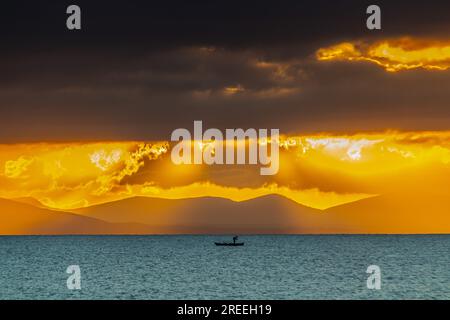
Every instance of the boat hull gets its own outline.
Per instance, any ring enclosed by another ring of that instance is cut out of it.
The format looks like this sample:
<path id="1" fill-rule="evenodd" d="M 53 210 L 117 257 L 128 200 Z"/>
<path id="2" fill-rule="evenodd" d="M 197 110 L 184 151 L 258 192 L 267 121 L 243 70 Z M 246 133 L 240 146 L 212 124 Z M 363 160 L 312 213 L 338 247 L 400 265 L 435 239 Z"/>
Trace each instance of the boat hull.
<path id="1" fill-rule="evenodd" d="M 221 243 L 215 242 L 215 245 L 218 246 L 242 246 L 244 245 L 243 241 L 242 243 Z"/>

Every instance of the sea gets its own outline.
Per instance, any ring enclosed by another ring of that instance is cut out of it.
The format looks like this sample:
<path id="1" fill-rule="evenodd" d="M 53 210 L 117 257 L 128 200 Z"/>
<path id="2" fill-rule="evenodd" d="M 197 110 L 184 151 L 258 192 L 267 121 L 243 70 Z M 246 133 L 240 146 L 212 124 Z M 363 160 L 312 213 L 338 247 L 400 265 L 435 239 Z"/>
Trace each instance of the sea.
<path id="1" fill-rule="evenodd" d="M 214 241 L 231 241 L 231 236 L 205 235 L 163 235 L 159 236 L 0 236 L 0 299 L 218 299 L 437 299 L 450 299 L 450 235 L 262 235 L 242 236 L 238 239 L 246 244 L 240 247 L 222 247 L 214 245 Z M 70 269 L 68 274 L 68 266 L 77 266 L 79 273 Z M 374 275 L 379 281 L 379 290 L 374 285 Z"/>

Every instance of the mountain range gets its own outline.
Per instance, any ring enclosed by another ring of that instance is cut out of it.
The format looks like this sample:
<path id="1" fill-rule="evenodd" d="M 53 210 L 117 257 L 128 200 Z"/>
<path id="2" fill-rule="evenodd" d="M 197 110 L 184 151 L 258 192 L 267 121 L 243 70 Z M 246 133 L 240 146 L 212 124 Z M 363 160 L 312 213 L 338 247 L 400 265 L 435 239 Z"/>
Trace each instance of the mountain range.
<path id="1" fill-rule="evenodd" d="M 404 194 L 391 194 L 372 197 L 323 210 L 307 207 L 279 195 L 270 195 L 240 202 L 235 202 L 227 199 L 210 197 L 179 199 L 167 199 L 144 197 L 135 197 L 68 211 L 56 210 L 46 207 L 33 198 L 21 198 L 12 200 L 0 199 L 0 234 L 7 235 L 33 234 L 257 234 L 395 234 L 450 233 L 450 203 L 446 195 L 436 194 L 423 197 Z"/>

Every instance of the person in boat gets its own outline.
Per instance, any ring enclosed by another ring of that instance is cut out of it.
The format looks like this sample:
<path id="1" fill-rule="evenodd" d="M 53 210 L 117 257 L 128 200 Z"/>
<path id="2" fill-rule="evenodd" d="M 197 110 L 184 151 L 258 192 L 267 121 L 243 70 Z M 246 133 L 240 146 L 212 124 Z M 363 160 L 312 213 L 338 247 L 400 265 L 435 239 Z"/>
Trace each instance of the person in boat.
<path id="1" fill-rule="evenodd" d="M 233 243 L 235 244 L 238 239 L 238 236 L 234 236 L 233 239 Z"/>

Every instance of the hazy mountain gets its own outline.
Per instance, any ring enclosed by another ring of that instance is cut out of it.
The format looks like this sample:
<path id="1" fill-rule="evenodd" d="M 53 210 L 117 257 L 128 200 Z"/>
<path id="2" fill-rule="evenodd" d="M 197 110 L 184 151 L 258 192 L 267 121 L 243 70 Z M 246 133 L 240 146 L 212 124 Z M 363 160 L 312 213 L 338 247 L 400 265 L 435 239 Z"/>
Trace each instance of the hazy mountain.
<path id="1" fill-rule="evenodd" d="M 135 197 L 75 210 L 75 214 L 38 207 L 10 200 L 0 199 L 0 234 L 172 234 L 189 233 L 212 234 L 216 233 L 245 234 L 284 233 L 292 234 L 397 233 L 450 233 L 450 202 L 445 194 L 427 194 L 426 196 L 402 194 L 392 194 L 365 199 L 331 208 L 323 211 L 300 205 L 293 201 L 278 195 L 271 195 L 240 202 L 235 202 L 227 199 L 207 197 L 175 200 L 144 197 Z"/>
<path id="2" fill-rule="evenodd" d="M 430 192 L 425 195 L 424 192 L 416 194 L 401 193 L 389 194 L 361 200 L 331 208 L 324 211 L 324 215 L 329 219 L 335 223 L 336 227 L 344 233 L 450 233 L 450 203 L 448 195 Z"/>
<path id="3" fill-rule="evenodd" d="M 38 200 L 32 197 L 18 197 L 20 198 L 15 198 L 11 199 L 11 200 L 22 203 L 29 204 L 35 207 L 42 208 L 52 209 L 48 207 L 42 203 Z"/>
<path id="4" fill-rule="evenodd" d="M 149 225 L 154 229 L 155 233 L 306 233 L 324 231 L 314 222 L 321 211 L 300 205 L 286 198 L 275 195 L 270 195 L 242 202 L 236 202 L 226 199 L 209 197 L 171 200 L 145 197 L 136 197 L 99 205 L 77 210 L 76 212 L 85 215 L 112 222 L 136 222 Z"/>
<path id="5" fill-rule="evenodd" d="M 313 233 L 424 233 L 450 233 L 450 203 L 444 194 L 429 194 L 425 197 L 402 194 L 392 194 L 365 199 L 331 208 L 323 211 L 300 205 L 295 202 L 281 196 L 275 195 L 266 196 L 241 202 L 237 202 L 220 198 L 198 198 L 174 200 L 142 197 L 136 197 L 81 209 L 77 213 L 112 222 L 135 222 L 150 225 L 154 233 Z M 427 202 L 432 198 L 432 203 Z"/>
<path id="6" fill-rule="evenodd" d="M 115 224 L 102 221 L 97 219 L 60 211 L 54 211 L 11 200 L 0 199 L 0 235 L 41 235 L 46 234 L 50 235 L 63 234 L 121 234 L 125 233 L 136 234 L 149 233 L 149 227 L 136 224 Z"/>

